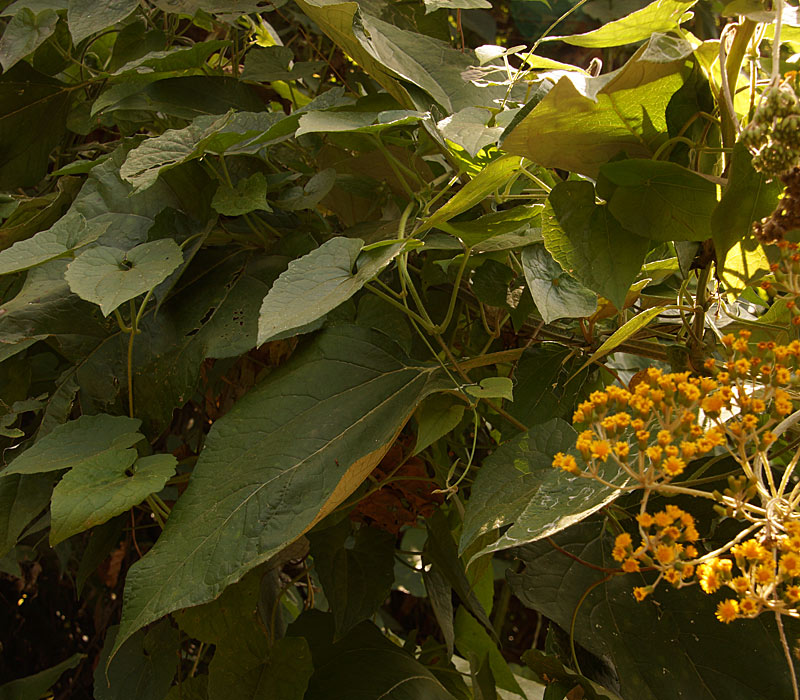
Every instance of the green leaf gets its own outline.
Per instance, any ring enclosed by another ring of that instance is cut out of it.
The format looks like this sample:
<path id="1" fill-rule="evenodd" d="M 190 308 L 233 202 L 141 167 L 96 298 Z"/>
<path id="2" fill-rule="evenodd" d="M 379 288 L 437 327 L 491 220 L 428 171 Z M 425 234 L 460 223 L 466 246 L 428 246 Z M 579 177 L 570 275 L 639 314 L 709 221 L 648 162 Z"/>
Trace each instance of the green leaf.
<path id="1" fill-rule="evenodd" d="M 294 54 L 290 48 L 283 46 L 270 46 L 268 47 L 253 47 L 246 55 L 241 76 L 243 80 L 259 82 L 287 81 L 310 78 L 325 64 L 320 62 L 302 62 L 291 65 Z"/>
<path id="2" fill-rule="evenodd" d="M 581 34 L 548 37 L 543 41 L 559 41 L 576 46 L 591 48 L 602 48 L 626 45 L 647 39 L 656 32 L 677 31 L 681 22 L 691 20 L 692 14 L 687 11 L 695 4 L 697 0 L 656 0 L 645 7 L 617 20 L 606 23 L 598 29 Z"/>
<path id="3" fill-rule="evenodd" d="M 474 159 L 480 151 L 487 146 L 497 143 L 505 129 L 499 126 L 489 127 L 487 123 L 493 114 L 487 109 L 472 107 L 466 107 L 438 122 L 437 127 L 445 138 L 463 148 Z"/>
<path id="4" fill-rule="evenodd" d="M 453 612 L 452 589 L 445 576 L 434 566 L 422 573 L 426 593 L 433 609 L 434 614 L 444 637 L 448 655 L 452 658 L 455 642 L 454 617 Z"/>
<path id="5" fill-rule="evenodd" d="M 137 0 L 104 0 L 100 4 L 94 0 L 69 0 L 67 19 L 68 26 L 73 39 L 73 43 L 77 44 L 89 36 L 121 21 L 134 12 L 138 4 Z"/>
<path id="6" fill-rule="evenodd" d="M 138 419 L 102 414 L 85 415 L 56 428 L 11 462 L 9 466 L 0 473 L 5 477 L 12 474 L 30 474 L 56 471 L 78 467 L 93 463 L 98 458 L 109 459 L 117 459 L 127 467 L 132 463 L 130 456 L 136 456 L 136 450 L 130 448 L 144 438 L 137 430 L 142 422 Z"/>
<path id="7" fill-rule="evenodd" d="M 105 317 L 125 302 L 154 288 L 169 276 L 183 261 L 182 250 L 172 239 L 161 239 L 139 245 L 126 252 L 117 248 L 102 246 L 93 247 L 79 255 L 68 267 L 65 276 L 71 290 L 81 298 L 99 305 Z"/>
<path id="8" fill-rule="evenodd" d="M 482 603 L 477 596 L 472 583 L 466 573 L 464 565 L 459 556 L 458 548 L 455 542 L 446 517 L 442 510 L 438 509 L 426 521 L 428 536 L 424 548 L 423 560 L 425 564 L 431 563 L 432 570 L 436 570 L 442 575 L 465 605 L 484 627 L 492 629 L 491 623 Z"/>
<path id="9" fill-rule="evenodd" d="M 140 630 L 131 637 L 110 658 L 110 652 L 119 638 L 119 626 L 109 627 L 94 673 L 94 700 L 141 700 L 145 698 L 163 698 L 171 685 L 179 660 L 179 631 L 171 625 L 169 621 L 165 620 L 153 626 L 147 632 Z"/>
<path id="10" fill-rule="evenodd" d="M 211 204 L 215 211 L 226 216 L 237 216 L 258 210 L 271 212 L 272 210 L 266 199 L 267 189 L 267 183 L 265 175 L 259 172 L 241 180 L 233 188 L 221 183 L 214 196 Z"/>
<path id="11" fill-rule="evenodd" d="M 63 662 L 33 675 L 11 681 L 0 686 L 0 700 L 37 700 L 51 688 L 65 671 L 76 668 L 86 655 L 80 654 L 75 654 Z"/>
<path id="12" fill-rule="evenodd" d="M 479 250 L 485 250 L 492 239 L 514 235 L 522 237 L 530 233 L 536 234 L 540 229 L 542 205 L 521 205 L 505 210 L 483 215 L 473 221 L 445 222 L 437 222 L 436 227 L 458 238 L 468 247 L 475 247 Z M 535 241 L 526 239 L 523 245 Z"/>
<path id="13" fill-rule="evenodd" d="M 455 428 L 460 422 L 463 416 L 465 408 L 464 402 L 449 394 L 435 394 L 424 401 L 418 409 L 415 415 L 418 426 L 417 441 L 414 450 L 414 455 L 419 453 Z"/>
<path id="14" fill-rule="evenodd" d="M 608 206 L 596 206 L 594 186 L 586 181 L 559 182 L 551 192 L 542 219 L 542 232 L 546 248 L 560 265 L 585 286 L 610 300 L 619 309 L 623 308 L 625 299 L 631 285 L 638 275 L 650 245 L 648 239 L 628 231 L 610 214 Z"/>
<path id="15" fill-rule="evenodd" d="M 424 0 L 426 15 L 439 9 L 492 9 L 492 4 L 487 0 Z"/>
<path id="16" fill-rule="evenodd" d="M 25 62 L 20 62 L 0 77 L 0 103 L 2 107 L 2 118 L 0 122 L 0 151 L 3 155 L 0 164 L 0 190 L 15 190 L 20 187 L 34 187 L 48 172 L 50 152 L 61 142 L 66 130 L 66 119 L 71 100 L 71 92 L 60 82 L 35 70 Z"/>
<path id="17" fill-rule="evenodd" d="M 511 132 L 503 142 L 503 150 L 525 156 L 542 166 L 557 168 L 596 177 L 600 167 L 621 152 L 633 157 L 649 158 L 668 138 L 665 110 L 672 96 L 681 86 L 690 70 L 684 60 L 662 63 L 648 62 L 643 59 L 648 46 L 644 46 L 620 69 L 609 74 L 574 82 L 569 76 L 562 77 L 537 106 Z"/>
<path id="18" fill-rule="evenodd" d="M 409 700 L 413 699 L 436 700 L 454 700 L 432 673 L 403 649 L 385 638 L 372 623 L 363 622 L 349 632 L 344 639 L 334 642 L 335 625 L 331 615 L 312 610 L 304 613 L 288 630 L 290 637 L 303 637 L 308 641 L 313 657 L 314 670 L 304 700 Z"/>
<path id="19" fill-rule="evenodd" d="M 81 557 L 79 566 L 76 576 L 76 592 L 80 599 L 86 582 L 101 564 L 126 537 L 123 533 L 123 528 L 131 522 L 127 513 L 115 518 L 93 529 L 87 545 Z"/>
<path id="20" fill-rule="evenodd" d="M 296 211 L 315 208 L 333 188 L 337 177 L 335 169 L 327 168 L 315 174 L 311 177 L 304 187 L 294 187 L 284 192 L 284 196 L 275 202 L 278 206 L 289 211 Z"/>
<path id="21" fill-rule="evenodd" d="M 464 390 L 470 395 L 480 399 L 483 398 L 498 398 L 513 401 L 513 383 L 511 379 L 507 377 L 490 377 L 481 380 L 478 385 L 466 386 Z"/>
<path id="22" fill-rule="evenodd" d="M 514 383 L 515 401 L 508 409 L 509 413 L 526 425 L 531 426 L 548 421 L 555 417 L 566 418 L 571 416 L 577 396 L 586 379 L 587 371 L 572 377 L 579 366 L 579 360 L 569 347 L 554 343 L 545 342 L 536 344 L 525 350 L 514 372 Z"/>
<path id="23" fill-rule="evenodd" d="M 492 674 L 498 687 L 524 698 L 525 694 L 517 682 L 512 672 L 497 646 L 481 624 L 462 606 L 457 610 L 455 618 L 455 646 L 463 657 L 468 658 L 472 655 L 482 658 L 487 657 Z"/>
<path id="24" fill-rule="evenodd" d="M 496 530 L 503 531 L 499 538 L 472 555 L 472 561 L 489 552 L 499 551 L 547 537 L 581 520 L 616 498 L 615 491 L 594 481 L 569 475 L 551 465 L 557 452 L 577 455 L 574 447 L 577 434 L 567 422 L 557 418 L 535 426 L 501 446 L 485 460 L 475 479 L 464 517 L 464 524 L 459 549 L 463 553 L 482 536 Z M 615 480 L 618 470 L 610 465 L 604 478 Z"/>
<path id="25" fill-rule="evenodd" d="M 664 307 L 653 307 L 642 311 L 630 319 L 605 340 L 601 345 L 584 364 L 581 369 L 586 367 L 608 354 L 639 331 L 644 328 L 655 318 L 664 311 Z"/>
<path id="26" fill-rule="evenodd" d="M 158 454 L 136 459 L 135 451 L 128 464 L 107 452 L 95 458 L 85 460 L 65 474 L 54 490 L 51 503 L 51 524 L 50 541 L 51 547 L 73 535 L 99 525 L 141 503 L 148 495 L 161 491 L 167 481 L 175 472 L 177 461 L 172 454 Z"/>
<path id="27" fill-rule="evenodd" d="M 585 693 L 581 696 L 587 700 L 621 700 L 618 695 L 583 676 L 566 666 L 556 656 L 549 656 L 534 648 L 527 651 L 523 654 L 522 659 L 528 667 L 532 669 L 538 676 L 563 682 L 571 689 L 578 687 Z"/>
<path id="28" fill-rule="evenodd" d="M 433 367 L 414 366 L 397 354 L 397 348 L 382 336 L 356 327 L 338 326 L 325 333 L 260 386 L 252 390 L 213 425 L 189 485 L 176 504 L 156 545 L 128 571 L 120 638 L 122 642 L 141 627 L 178 608 L 201 604 L 215 598 L 225 587 L 296 539 L 348 497 L 375 467 L 417 405 L 428 394 L 435 390 L 438 373 Z M 220 469 L 229 476 L 220 481 Z"/>
<path id="29" fill-rule="evenodd" d="M 765 615 L 724 626 L 713 617 L 719 597 L 704 594 L 695 586 L 677 590 L 661 585 L 652 597 L 641 603 L 633 598 L 632 587 L 645 584 L 645 576 L 638 574 L 616 576 L 591 591 L 583 602 L 579 604 L 589 586 L 605 576 L 554 549 L 550 543 L 542 541 L 522 547 L 517 554 L 526 567 L 520 574 L 507 573 L 507 577 L 514 593 L 522 602 L 568 630 L 574 625 L 575 641 L 595 655 L 613 664 L 620 687 L 620 697 L 641 700 L 672 700 L 683 697 L 699 700 L 729 700 L 734 697 L 752 700 L 771 700 L 791 697 L 790 681 L 773 616 Z M 595 566 L 610 568 L 617 566 L 610 554 L 612 543 L 604 542 L 598 521 L 587 521 L 555 536 L 556 543 L 573 555 Z M 790 639 L 797 638 L 797 623 L 785 617 L 786 633 Z"/>
<path id="30" fill-rule="evenodd" d="M 290 263 L 288 269 L 280 276 L 264 299 L 259 316 L 258 344 L 303 327 L 317 320 L 351 297 L 386 266 L 400 252 L 403 244 L 395 244 L 359 254 L 364 240 L 353 238 L 335 237 L 310 253 Z"/>
<path id="31" fill-rule="evenodd" d="M 59 16 L 52 10 L 45 10 L 36 14 L 27 8 L 23 7 L 17 12 L 6 26 L 0 41 L 0 64 L 5 72 L 23 58 L 33 52 L 54 33 Z"/>
<path id="32" fill-rule="evenodd" d="M 258 604 L 264 570 L 260 567 L 247 573 L 241 580 L 225 589 L 221 595 L 208 603 L 176 612 L 173 616 L 181 629 L 194 639 L 219 647 L 228 647 L 233 649 L 246 651 L 248 647 L 256 646 L 259 638 L 264 638 L 263 628 L 259 624 Z"/>
<path id="33" fill-rule="evenodd" d="M 208 687 L 209 679 L 207 675 L 198 675 L 188 678 L 184 678 L 176 685 L 171 688 L 163 700 L 208 700 Z"/>
<path id="34" fill-rule="evenodd" d="M 362 525 L 356 532 L 351 547 L 345 547 L 345 542 L 351 534 L 350 519 L 344 519 L 335 525 L 308 534 L 315 568 L 336 623 L 336 637 L 340 638 L 359 623 L 372 617 L 389 596 L 394 580 L 394 554 L 395 536 L 387 532 Z"/>
<path id="35" fill-rule="evenodd" d="M 266 639 L 256 648 L 250 648 L 245 652 L 224 647 L 217 649 L 209 667 L 208 700 L 227 700 L 231 698 L 256 698 L 288 700 L 303 700 L 309 680 L 313 672 L 312 658 L 306 639 L 288 637 L 277 641 L 269 648 Z"/>
<path id="36" fill-rule="evenodd" d="M 413 101 L 406 90 L 392 72 L 378 59 L 374 58 L 355 36 L 355 29 L 362 22 L 363 15 L 357 2 L 332 2 L 328 0 L 296 0 L 297 4 L 304 13 L 317 24 L 324 33 L 361 67 L 404 107 L 413 107 Z"/>
<path id="37" fill-rule="evenodd" d="M 294 136 L 310 133 L 352 132 L 363 133 L 376 133 L 389 127 L 415 124 L 427 115 L 421 112 L 406 110 L 388 110 L 380 112 L 313 111 L 303 114 L 299 120 L 299 126 Z"/>
<path id="38" fill-rule="evenodd" d="M 0 530 L 0 557 L 4 556 L 13 548 L 28 525 L 47 508 L 53 488 L 53 478 L 49 475 L 36 474 L 26 475 L 5 475 L 5 472 L 0 472 Z"/>
<path id="39" fill-rule="evenodd" d="M 141 75 L 146 68 L 159 73 L 179 72 L 203 67 L 211 55 L 230 46 L 231 42 L 224 40 L 215 40 L 211 41 L 200 42 L 187 46 L 180 46 L 164 51 L 152 51 L 124 64 L 114 72 L 115 77 L 131 72 Z"/>
<path id="40" fill-rule="evenodd" d="M 545 322 L 549 323 L 560 318 L 586 317 L 591 315 L 597 307 L 597 299 L 595 294 L 581 284 L 557 263 L 542 243 L 523 248 L 521 259 L 526 281 L 536 306 Z"/>
<path id="41" fill-rule="evenodd" d="M 711 229 L 718 261 L 723 262 L 728 251 L 738 242 L 748 239 L 752 233 L 752 224 L 769 215 L 777 205 L 778 199 L 782 191 L 782 184 L 776 179 L 768 182 L 765 175 L 756 171 L 752 166 L 752 157 L 744 144 L 737 142 L 733 151 L 728 182 L 721 199 L 711 213 Z"/>
<path id="42" fill-rule="evenodd" d="M 690 240 L 701 241 L 711 237 L 711 214 L 717 202 L 716 185 L 709 180 L 675 163 L 645 159 L 632 159 L 609 163 L 600 168 L 601 175 L 616 186 L 610 198 L 609 209 L 615 218 L 629 231 L 660 241 Z"/>
<path id="43" fill-rule="evenodd" d="M 441 224 L 466 211 L 482 201 L 493 192 L 502 188 L 519 173 L 521 162 L 519 157 L 507 155 L 492 161 L 457 193 L 424 222 L 420 230 L 424 231 L 430 228 L 437 228 Z"/>
<path id="44" fill-rule="evenodd" d="M 485 106 L 494 106 L 492 100 L 506 95 L 506 86 L 479 86 L 462 76 L 476 63 L 474 54 L 459 51 L 443 41 L 414 31 L 404 29 L 362 12 L 361 27 L 356 27 L 356 35 L 363 48 L 383 66 L 402 78 L 422 89 L 444 108 L 448 114 L 453 114 L 466 107 Z M 424 108 L 428 108 L 429 98 L 423 99 Z"/>

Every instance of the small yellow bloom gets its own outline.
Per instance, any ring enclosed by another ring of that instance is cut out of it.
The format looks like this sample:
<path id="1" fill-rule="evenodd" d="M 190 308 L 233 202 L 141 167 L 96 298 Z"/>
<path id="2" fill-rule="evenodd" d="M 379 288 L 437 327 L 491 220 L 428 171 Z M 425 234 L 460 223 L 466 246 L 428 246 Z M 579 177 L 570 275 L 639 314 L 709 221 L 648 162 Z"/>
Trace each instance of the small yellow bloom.
<path id="1" fill-rule="evenodd" d="M 670 584 L 675 585 L 681 582 L 682 578 L 681 572 L 673 568 L 674 569 L 670 569 L 664 573 L 664 577 Z"/>
<path id="2" fill-rule="evenodd" d="M 729 586 L 734 590 L 741 595 L 745 593 L 750 589 L 749 580 L 744 576 L 736 576 L 729 582 Z"/>
<path id="3" fill-rule="evenodd" d="M 653 516 L 646 512 L 643 512 L 636 516 L 638 522 L 642 527 L 647 528 L 651 527 L 654 521 Z"/>
<path id="4" fill-rule="evenodd" d="M 760 611 L 761 604 L 758 599 L 751 597 L 746 597 L 740 601 L 740 610 L 742 615 L 752 617 L 757 615 Z"/>
<path id="5" fill-rule="evenodd" d="M 639 572 L 640 568 L 639 563 L 636 559 L 632 558 L 627 558 L 624 562 L 622 566 L 622 570 L 627 573 Z"/>
<path id="6" fill-rule="evenodd" d="M 604 462 L 606 461 L 611 452 L 611 447 L 608 441 L 604 440 L 595 440 L 591 442 L 591 456 L 595 459 L 599 459 Z"/>
<path id="7" fill-rule="evenodd" d="M 635 598 L 638 602 L 642 602 L 653 590 L 649 587 L 637 587 L 633 589 L 633 594 Z"/>
<path id="8" fill-rule="evenodd" d="M 800 601 L 800 586 L 796 585 L 792 585 L 787 588 L 785 592 L 785 595 L 788 601 L 792 604 L 794 604 Z"/>
<path id="9" fill-rule="evenodd" d="M 684 471 L 685 465 L 684 460 L 674 456 L 670 456 L 663 462 L 662 469 L 666 475 L 673 477 L 679 475 Z"/>
<path id="10" fill-rule="evenodd" d="M 656 548 L 655 557 L 660 564 L 665 565 L 672 563 L 675 559 L 675 547 L 662 544 Z"/>
<path id="11" fill-rule="evenodd" d="M 715 614 L 718 620 L 727 624 L 736 618 L 739 612 L 739 604 L 734 599 L 728 599 L 719 603 Z"/>
<path id="12" fill-rule="evenodd" d="M 800 556 L 792 551 L 781 556 L 779 564 L 781 572 L 788 576 L 793 577 L 800 576 Z"/>

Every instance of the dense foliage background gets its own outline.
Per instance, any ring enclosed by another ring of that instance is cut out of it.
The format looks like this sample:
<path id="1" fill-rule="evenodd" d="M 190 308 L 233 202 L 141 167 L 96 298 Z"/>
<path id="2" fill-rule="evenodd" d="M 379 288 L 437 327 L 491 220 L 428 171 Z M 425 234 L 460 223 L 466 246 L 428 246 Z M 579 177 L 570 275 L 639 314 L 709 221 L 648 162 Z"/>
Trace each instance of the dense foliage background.
<path id="1" fill-rule="evenodd" d="M 630 592 L 654 578 L 647 572 L 624 574 L 610 552 L 640 507 L 618 472 L 588 481 L 551 468 L 557 452 L 575 454 L 574 408 L 608 383 L 633 387 L 647 367 L 704 374 L 725 333 L 750 330 L 756 342 L 795 340 L 794 304 L 764 284 L 776 255 L 751 229 L 777 206 L 785 183 L 753 166 L 754 142 L 739 137 L 768 88 L 794 68 L 800 47 L 798 8 L 782 2 L 780 41 L 774 51 L 776 8 L 762 2 L 474 0 L 0 0 L 0 494 L 0 699 L 410 699 L 575 698 L 773 700 L 792 697 L 792 683 L 774 617 L 765 615 L 723 626 L 713 616 L 718 601 L 694 588 L 660 589 L 642 604 Z M 691 505 L 705 552 L 735 536 L 740 523 L 707 501 Z M 692 465 L 678 480 L 722 491 L 734 464 L 720 447 Z M 790 128 L 779 151 L 791 167 L 797 155 Z M 775 451 L 797 447 L 794 427 L 780 436 Z M 653 508 L 693 500 L 654 494 Z M 787 617 L 789 645 L 800 634 Z"/>

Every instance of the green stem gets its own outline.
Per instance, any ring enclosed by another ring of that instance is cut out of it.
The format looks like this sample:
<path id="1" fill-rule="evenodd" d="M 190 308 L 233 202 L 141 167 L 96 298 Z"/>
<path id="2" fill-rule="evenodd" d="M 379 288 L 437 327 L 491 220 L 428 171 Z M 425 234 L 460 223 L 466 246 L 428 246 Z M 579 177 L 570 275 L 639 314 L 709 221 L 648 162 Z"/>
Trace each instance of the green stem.
<path id="1" fill-rule="evenodd" d="M 745 19 L 736 27 L 734 38 L 727 56 L 726 63 L 724 67 L 726 82 L 731 101 L 736 93 L 736 86 L 744 57 L 749 43 L 758 24 L 751 19 Z M 722 99 L 720 104 L 721 127 L 723 146 L 732 148 L 736 140 L 736 116 L 730 112 L 732 105 L 729 105 L 727 99 Z"/>
<path id="2" fill-rule="evenodd" d="M 435 327 L 435 332 L 441 333 L 445 331 L 451 322 L 456 303 L 461 282 L 465 270 L 471 253 L 471 248 L 467 247 L 457 273 L 446 314 L 442 323 Z"/>

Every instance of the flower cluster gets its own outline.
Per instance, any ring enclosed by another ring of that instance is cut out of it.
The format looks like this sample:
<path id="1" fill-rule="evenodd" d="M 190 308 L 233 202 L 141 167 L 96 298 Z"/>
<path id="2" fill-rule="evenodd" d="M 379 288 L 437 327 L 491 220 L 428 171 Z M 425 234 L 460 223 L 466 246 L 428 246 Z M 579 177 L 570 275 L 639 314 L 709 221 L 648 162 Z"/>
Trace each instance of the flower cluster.
<path id="1" fill-rule="evenodd" d="M 573 454 L 557 453 L 552 466 L 626 491 L 643 490 L 641 513 L 637 516 L 639 541 L 627 532 L 616 537 L 612 554 L 623 572 L 655 571 L 658 575 L 653 584 L 633 589 L 636 600 L 644 600 L 662 580 L 677 588 L 697 583 L 708 594 L 727 586 L 737 594 L 720 602 L 716 615 L 721 622 L 757 615 L 767 609 L 800 618 L 800 484 L 790 484 L 800 453 L 770 462 L 770 449 L 786 425 L 781 425 L 794 410 L 793 394 L 800 381 L 800 340 L 781 345 L 771 342 L 750 343 L 751 333 L 745 330 L 721 338 L 721 358 L 706 361 L 707 376 L 694 377 L 687 373 L 666 373 L 654 367 L 639 373 L 628 388 L 613 386 L 592 393 L 576 410 L 572 419 L 579 431 Z M 698 551 L 699 534 L 693 516 L 672 503 L 652 514 L 645 509 L 650 493 L 678 494 L 713 499 L 719 515 L 737 518 L 746 524 L 739 536 L 716 551 L 702 555 Z M 708 455 L 717 447 L 723 447 L 741 468 L 741 476 L 730 476 L 725 492 L 697 490 L 690 482 L 675 482 L 692 460 Z M 613 465 L 628 478 L 622 487 L 606 480 L 606 465 Z"/>
<path id="2" fill-rule="evenodd" d="M 731 552 L 733 558 L 711 558 L 698 567 L 697 575 L 699 583 L 704 592 L 712 594 L 724 586 L 733 591 L 737 597 L 724 599 L 718 605 L 716 616 L 722 622 L 728 623 L 737 618 L 751 618 L 768 609 L 795 616 L 800 615 L 800 520 L 790 520 L 783 524 L 784 532 L 778 537 L 760 541 L 755 538 L 748 539 L 732 547 Z"/>
<path id="3" fill-rule="evenodd" d="M 782 239 L 773 244 L 779 250 L 778 261 L 771 264 L 770 268 L 773 274 L 773 279 L 763 281 L 759 284 L 771 297 L 781 293 L 783 297 L 788 297 L 786 303 L 792 314 L 792 322 L 795 326 L 800 325 L 800 310 L 797 305 L 797 297 L 800 297 L 800 248 L 797 244 Z"/>
<path id="4" fill-rule="evenodd" d="M 642 543 L 634 549 L 631 535 L 625 532 L 617 536 L 612 554 L 613 558 L 622 564 L 621 569 L 627 573 L 641 571 L 641 565 L 659 571 L 659 576 L 651 586 L 635 588 L 633 592 L 637 600 L 642 601 L 651 593 L 662 579 L 677 588 L 687 585 L 694 573 L 694 564 L 691 562 L 697 558 L 698 552 L 694 544 L 700 538 L 692 515 L 676 506 L 669 503 L 665 509 L 652 514 L 642 511 L 637 518 Z"/>
<path id="5" fill-rule="evenodd" d="M 742 133 L 742 140 L 753 155 L 753 168 L 774 177 L 792 168 L 800 156 L 800 103 L 789 81 L 771 88 L 766 92 L 751 121 Z"/>
<path id="6" fill-rule="evenodd" d="M 651 486 L 659 481 L 666 482 L 683 473 L 689 461 L 705 455 L 725 441 L 724 430 L 714 424 L 705 430 L 698 422 L 698 410 L 724 406 L 716 398 L 709 401 L 709 397 L 718 395 L 718 382 L 710 377 L 691 377 L 689 373 L 665 373 L 656 368 L 649 368 L 639 382 L 630 390 L 610 386 L 604 391 L 593 392 L 587 401 L 580 404 L 573 417 L 575 425 L 582 428 L 575 445 L 587 468 L 582 470 L 573 456 L 558 452 L 552 464 L 573 474 L 598 478 L 601 464 L 611 459 L 635 481 L 644 486 Z"/>

